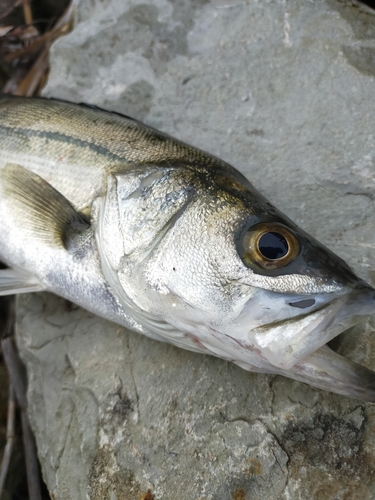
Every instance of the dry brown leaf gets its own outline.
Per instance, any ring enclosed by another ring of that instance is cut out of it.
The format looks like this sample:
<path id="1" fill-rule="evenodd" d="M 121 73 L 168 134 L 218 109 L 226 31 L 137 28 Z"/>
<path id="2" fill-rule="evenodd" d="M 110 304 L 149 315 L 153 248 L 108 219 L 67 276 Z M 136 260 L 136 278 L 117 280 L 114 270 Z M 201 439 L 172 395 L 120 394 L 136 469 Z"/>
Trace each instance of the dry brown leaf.
<path id="1" fill-rule="evenodd" d="M 30 25 L 22 25 L 14 28 L 8 31 L 5 35 L 0 38 L 0 57 L 3 61 L 7 61 L 9 56 L 9 55 L 18 54 L 18 57 L 10 57 L 9 60 L 16 59 L 20 58 L 24 53 L 28 53 L 27 48 L 31 45 L 33 45 L 34 40 L 40 36 L 38 30 L 34 26 Z"/>
<path id="2" fill-rule="evenodd" d="M 7 62 L 17 59 L 27 54 L 38 51 L 45 43 L 51 43 L 58 38 L 68 32 L 71 28 L 76 0 L 72 0 L 66 10 L 55 24 L 52 29 L 36 38 L 26 46 L 21 47 L 16 50 L 10 51 L 6 54 L 3 55 L 3 60 Z"/>
<path id="3" fill-rule="evenodd" d="M 20 26 L 9 31 L 2 37 L 0 37 L 0 59 L 10 65 L 11 69 L 11 75 L 3 88 L 3 92 L 19 95 L 31 96 L 36 94 L 43 86 L 47 77 L 49 62 L 49 50 L 51 43 L 59 37 L 70 31 L 72 25 L 75 7 L 77 0 L 71 0 L 67 8 L 50 30 L 41 35 L 33 25 Z M 24 7 L 28 4 L 28 0 L 23 0 Z"/>
<path id="4" fill-rule="evenodd" d="M 4 36 L 15 27 L 13 26 L 0 26 L 0 37 L 2 37 Z"/>
<path id="5" fill-rule="evenodd" d="M 45 46 L 33 65 L 25 77 L 17 87 L 17 88 L 13 93 L 14 95 L 25 96 L 33 96 L 40 86 L 40 83 L 47 71 L 49 66 L 49 46 Z"/>

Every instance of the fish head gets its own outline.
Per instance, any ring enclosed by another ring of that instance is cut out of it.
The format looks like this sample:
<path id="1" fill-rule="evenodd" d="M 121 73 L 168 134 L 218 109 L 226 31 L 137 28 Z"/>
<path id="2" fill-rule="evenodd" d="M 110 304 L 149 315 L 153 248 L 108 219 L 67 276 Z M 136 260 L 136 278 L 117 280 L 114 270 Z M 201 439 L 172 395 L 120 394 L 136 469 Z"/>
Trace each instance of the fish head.
<path id="1" fill-rule="evenodd" d="M 152 165 L 148 168 L 111 176 L 101 213 L 97 239 L 104 272 L 109 283 L 137 321 L 168 341 L 187 348 L 210 353 L 232 361 L 249 370 L 288 374 L 296 379 L 306 359 L 339 334 L 375 311 L 375 291 L 355 275 L 345 262 L 299 228 L 256 191 L 249 182 L 236 171 L 225 168 L 208 169 L 203 167 L 156 167 Z"/>

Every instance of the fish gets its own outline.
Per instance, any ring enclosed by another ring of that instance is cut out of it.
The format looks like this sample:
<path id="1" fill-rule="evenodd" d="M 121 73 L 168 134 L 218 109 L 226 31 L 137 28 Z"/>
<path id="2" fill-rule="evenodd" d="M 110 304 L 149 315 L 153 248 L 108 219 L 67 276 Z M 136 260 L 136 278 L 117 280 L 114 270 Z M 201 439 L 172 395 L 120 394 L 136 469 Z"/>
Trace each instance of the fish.
<path id="1" fill-rule="evenodd" d="M 94 107 L 50 99 L 2 96 L 0 100 L 0 260 L 8 266 L 0 271 L 0 296 L 48 290 L 104 318 L 152 338 L 198 353 L 210 354 L 234 363 L 247 371 L 282 375 L 328 391 L 367 401 L 375 401 L 375 372 L 335 352 L 327 344 L 344 331 L 375 313 L 375 289 L 356 275 L 344 261 L 301 229 L 278 210 L 234 167 L 214 156 L 128 117 Z"/>

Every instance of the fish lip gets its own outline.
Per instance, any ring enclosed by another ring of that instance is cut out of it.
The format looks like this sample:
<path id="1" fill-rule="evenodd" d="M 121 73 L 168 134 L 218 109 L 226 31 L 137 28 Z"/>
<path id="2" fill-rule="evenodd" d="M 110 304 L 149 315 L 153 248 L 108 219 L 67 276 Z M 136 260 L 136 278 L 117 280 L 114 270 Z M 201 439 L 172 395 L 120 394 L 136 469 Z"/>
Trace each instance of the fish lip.
<path id="1" fill-rule="evenodd" d="M 258 328 L 250 332 L 265 359 L 278 369 L 289 370 L 334 338 L 361 321 L 367 316 L 375 315 L 375 290 L 370 287 L 366 287 L 359 289 L 350 289 L 334 298 L 329 302 L 303 315 L 297 316 L 283 322 L 270 324 L 265 328 Z"/>
<path id="2" fill-rule="evenodd" d="M 375 314 L 375 290 L 371 288 L 367 288 L 366 290 L 360 289 L 355 289 L 349 294 L 344 297 L 338 310 L 336 315 L 331 314 L 325 319 L 331 322 L 324 325 L 327 327 L 340 324 L 340 321 L 344 321 L 345 323 L 338 333 L 331 338 L 334 338 L 342 333 L 352 326 L 363 320 L 367 316 L 371 316 Z M 348 327 L 347 323 L 351 323 Z"/>

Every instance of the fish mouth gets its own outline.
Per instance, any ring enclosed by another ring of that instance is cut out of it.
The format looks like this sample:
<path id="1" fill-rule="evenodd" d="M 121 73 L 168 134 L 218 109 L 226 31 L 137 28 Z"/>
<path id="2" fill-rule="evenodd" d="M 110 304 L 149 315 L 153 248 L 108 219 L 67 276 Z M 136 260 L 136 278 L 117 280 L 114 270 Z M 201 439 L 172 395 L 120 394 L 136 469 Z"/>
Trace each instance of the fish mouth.
<path id="1" fill-rule="evenodd" d="M 375 291 L 371 288 L 357 289 L 335 298 L 304 315 L 296 316 L 292 318 L 251 330 L 250 335 L 261 351 L 264 358 L 275 367 L 285 370 L 290 370 L 331 340 L 352 326 L 358 323 L 368 316 L 375 314 Z"/>
<path id="2" fill-rule="evenodd" d="M 311 352 L 304 355 L 306 351 L 301 351 L 303 355 L 298 358 L 297 362 L 290 366 L 280 366 L 276 372 L 283 375 L 328 391 L 366 401 L 375 402 L 375 372 L 333 351 L 326 343 L 366 317 L 375 314 L 375 290 L 369 288 L 364 290 L 355 290 L 343 299 L 338 301 L 336 306 L 328 304 L 319 310 L 323 313 L 328 312 L 320 323 L 310 330 L 309 335 L 319 334 L 319 328 L 323 329 L 325 335 L 320 335 L 319 345 L 325 336 L 327 340 L 320 345 Z"/>

